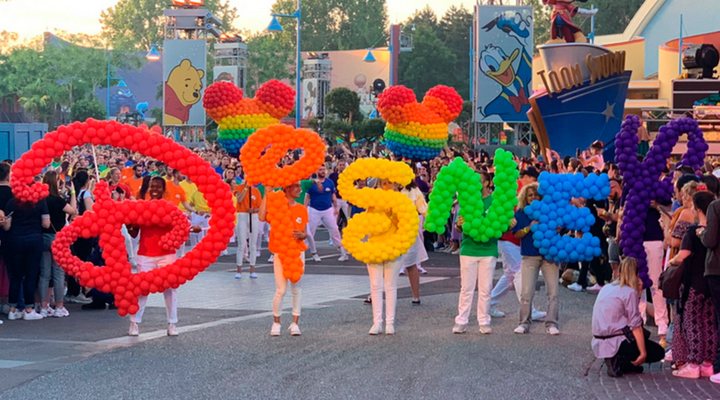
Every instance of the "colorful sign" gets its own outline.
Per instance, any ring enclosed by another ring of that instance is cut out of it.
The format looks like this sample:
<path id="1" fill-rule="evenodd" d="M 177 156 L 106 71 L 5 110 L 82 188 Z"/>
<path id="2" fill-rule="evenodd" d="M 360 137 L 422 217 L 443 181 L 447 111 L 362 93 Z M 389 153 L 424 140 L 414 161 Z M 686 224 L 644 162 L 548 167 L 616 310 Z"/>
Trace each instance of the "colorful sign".
<path id="1" fill-rule="evenodd" d="M 167 126 L 204 126 L 206 121 L 204 109 L 201 103 L 203 92 L 206 85 L 206 42 L 202 40 L 165 40 L 163 48 L 163 96 L 164 100 L 163 107 L 163 124 Z"/>
<path id="2" fill-rule="evenodd" d="M 475 117 L 478 122 L 528 122 L 526 114 L 530 107 L 528 99 L 532 90 L 532 55 L 533 38 L 532 7 L 493 6 L 476 7 L 476 39 L 474 67 L 476 80 L 475 89 Z"/>

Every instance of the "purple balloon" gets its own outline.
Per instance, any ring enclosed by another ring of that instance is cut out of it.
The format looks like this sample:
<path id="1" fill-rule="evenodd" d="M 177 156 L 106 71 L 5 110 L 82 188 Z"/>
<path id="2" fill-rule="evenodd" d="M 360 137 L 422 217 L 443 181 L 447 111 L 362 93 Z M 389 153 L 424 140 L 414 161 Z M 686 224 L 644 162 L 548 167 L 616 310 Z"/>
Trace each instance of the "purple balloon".
<path id="1" fill-rule="evenodd" d="M 628 188 L 621 230 L 620 246 L 624 254 L 638 259 L 638 274 L 646 288 L 653 284 L 648 274 L 647 260 L 642 241 L 648 209 L 652 200 L 667 202 L 673 195 L 672 176 L 667 176 L 661 180 L 661 174 L 681 133 L 686 133 L 688 137 L 687 152 L 683 155 L 682 164 L 698 169 L 702 166 L 708 146 L 704 139 L 702 131 L 694 119 L 685 117 L 671 121 L 661 128 L 642 164 L 637 160 L 636 153 L 639 140 L 637 134 L 640 123 L 638 116 L 628 115 L 616 137 L 616 160 Z"/>

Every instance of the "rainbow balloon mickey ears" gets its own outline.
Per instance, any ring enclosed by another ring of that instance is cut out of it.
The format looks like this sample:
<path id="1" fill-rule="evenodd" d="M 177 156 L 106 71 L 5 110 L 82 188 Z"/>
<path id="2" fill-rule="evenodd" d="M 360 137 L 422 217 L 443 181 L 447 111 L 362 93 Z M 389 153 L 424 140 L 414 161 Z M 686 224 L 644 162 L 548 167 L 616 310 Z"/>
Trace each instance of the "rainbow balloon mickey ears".
<path id="1" fill-rule="evenodd" d="M 438 156 L 447 143 L 448 137 L 448 124 L 458 117 L 462 109 L 463 101 L 459 94 L 451 87 L 440 85 L 431 88 L 426 94 L 422 102 L 418 104 L 414 92 L 410 89 L 402 85 L 389 87 L 378 98 L 378 109 L 383 119 L 387 121 L 385 132 L 386 145 L 395 155 L 417 160 L 427 160 Z"/>
<path id="2" fill-rule="evenodd" d="M 257 90 L 255 98 L 244 98 L 242 90 L 230 82 L 223 81 L 213 83 L 206 89 L 203 100 L 203 105 L 210 117 L 218 123 L 218 142 L 222 148 L 234 157 L 238 156 L 241 148 L 246 142 L 248 137 L 257 130 L 277 123 L 291 112 L 294 106 L 295 90 L 278 80 L 272 80 L 265 83 Z"/>

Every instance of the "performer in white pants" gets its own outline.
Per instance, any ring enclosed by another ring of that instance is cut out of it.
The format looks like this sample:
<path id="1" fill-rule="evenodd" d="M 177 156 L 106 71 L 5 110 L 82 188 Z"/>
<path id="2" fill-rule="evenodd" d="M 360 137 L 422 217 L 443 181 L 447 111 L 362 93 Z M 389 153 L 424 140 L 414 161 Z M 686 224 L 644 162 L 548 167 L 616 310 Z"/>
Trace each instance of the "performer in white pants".
<path id="1" fill-rule="evenodd" d="M 328 230 L 334 245 L 340 248 L 341 255 L 338 261 L 344 261 L 348 260 L 348 256 L 341 243 L 341 236 L 337 224 L 337 217 L 339 210 L 335 193 L 335 186 L 331 180 L 327 179 L 327 172 L 325 167 L 321 166 L 317 173 L 317 178 L 307 191 L 305 199 L 305 204 L 308 208 L 309 221 L 308 226 L 308 236 L 314 238 L 317 229 L 320 224 L 324 225 Z M 309 241 L 308 246 L 315 262 L 319 262 L 322 260 L 317 253 L 316 245 L 314 241 Z"/>
<path id="2" fill-rule="evenodd" d="M 521 273 L 521 250 L 520 245 L 511 240 L 503 240 L 506 238 L 510 239 L 508 234 L 516 240 L 511 232 L 507 232 L 498 242 L 498 249 L 503 268 L 503 274 L 492 289 L 490 304 L 490 315 L 494 318 L 503 318 L 507 314 L 497 308 L 500 300 L 509 289 L 513 285 L 519 304 L 521 300 L 521 284 L 522 280 Z M 546 312 L 536 310 L 533 305 L 531 316 L 532 320 L 536 321 L 542 319 L 546 316 Z"/>
<path id="3" fill-rule="evenodd" d="M 137 261 L 138 272 L 145 272 L 171 264 L 176 260 L 175 250 L 166 250 L 159 245 L 160 239 L 170 228 L 165 227 L 161 228 L 149 225 L 126 226 L 131 237 L 139 237 L 139 243 Z M 163 292 L 165 303 L 168 326 L 167 331 L 167 336 L 178 336 L 176 325 L 178 321 L 177 312 L 177 298 L 175 289 L 169 288 Z M 141 190 L 139 198 L 144 200 L 147 194 L 152 199 L 162 199 L 165 191 L 165 179 L 157 177 L 152 177 L 146 192 Z M 130 324 L 128 332 L 129 336 L 139 336 L 139 328 L 147 301 L 147 296 L 140 296 L 138 300 L 139 306 L 138 312 L 130 317 Z"/>
<path id="4" fill-rule="evenodd" d="M 292 322 L 288 328 L 291 336 L 297 336 L 302 335 L 299 326 L 299 319 L 301 312 L 301 295 L 300 282 L 293 283 L 286 278 L 283 273 L 283 267 L 279 256 L 275 255 L 273 265 L 275 279 L 276 289 L 272 304 L 273 314 L 273 322 L 270 333 L 271 336 L 279 336 L 281 332 L 281 320 L 282 300 L 287 290 L 288 284 L 291 288 Z M 284 193 L 289 205 L 290 218 L 293 225 L 292 239 L 282 238 L 279 240 L 295 240 L 302 243 L 306 238 L 306 228 L 308 219 L 307 208 L 301 204 L 298 204 L 295 200 L 300 194 L 300 183 L 294 183 L 282 189 Z M 259 218 L 263 221 L 267 221 L 267 205 L 266 198 L 262 201 L 259 211 Z M 297 255 L 301 260 L 304 268 L 305 262 L 304 251 Z M 270 241 L 278 240 L 271 231 Z"/>
<path id="5" fill-rule="evenodd" d="M 250 279 L 256 279 L 257 277 L 255 270 L 257 254 L 257 247 L 258 231 L 260 228 L 260 221 L 258 217 L 258 213 L 262 198 L 258 189 L 244 183 L 235 188 L 237 218 L 236 229 L 237 248 L 236 259 L 236 264 L 237 270 L 235 275 L 235 279 L 242 279 L 242 272 L 243 260 L 247 250 L 250 266 Z"/>

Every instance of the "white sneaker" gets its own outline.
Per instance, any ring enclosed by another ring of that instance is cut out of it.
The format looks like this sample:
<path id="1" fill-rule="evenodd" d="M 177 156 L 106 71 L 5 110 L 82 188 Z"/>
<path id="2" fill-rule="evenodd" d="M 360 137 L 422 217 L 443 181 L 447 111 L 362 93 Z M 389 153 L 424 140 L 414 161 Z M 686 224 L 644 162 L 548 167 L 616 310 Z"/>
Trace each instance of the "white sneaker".
<path id="1" fill-rule="evenodd" d="M 256 279 L 258 278 L 258 274 L 257 276 L 256 272 L 251 272 L 249 276 L 250 276 L 251 279 Z"/>
<path id="2" fill-rule="evenodd" d="M 8 320 L 18 320 L 23 318 L 25 312 L 18 310 L 15 311 L 9 311 L 8 314 Z"/>
<path id="3" fill-rule="evenodd" d="M 281 324 L 279 323 L 273 322 L 270 333 L 271 336 L 280 336 L 281 334 Z"/>
<path id="4" fill-rule="evenodd" d="M 716 373 L 718 374 L 711 375 L 709 378 L 710 381 L 717 384 L 720 384 L 720 373 Z"/>
<path id="5" fill-rule="evenodd" d="M 0 325 L 4 324 L 3 323 L 2 319 L 1 321 L 0 319 Z"/>
<path id="6" fill-rule="evenodd" d="M 492 318 L 504 318 L 506 315 L 507 314 L 502 311 L 497 309 L 498 308 L 492 307 L 491 308 L 489 313 Z"/>
<path id="7" fill-rule="evenodd" d="M 420 274 L 425 275 L 429 274 L 428 273 L 428 271 L 421 266 L 417 266 L 418 270 L 419 270 Z"/>
<path id="8" fill-rule="evenodd" d="M 300 336 L 301 334 L 300 328 L 299 328 L 298 324 L 292 322 L 288 328 L 289 331 L 291 336 Z"/>
<path id="9" fill-rule="evenodd" d="M 84 304 L 88 304 L 92 303 L 92 299 L 87 297 L 82 293 L 81 292 L 78 296 L 70 297 L 70 301 L 71 303 Z"/>
<path id="10" fill-rule="evenodd" d="M 491 326 L 487 325 L 482 325 L 480 326 L 479 327 L 479 332 L 482 334 L 486 334 L 484 335 L 490 334 L 492 333 L 492 329 Z"/>
<path id="11" fill-rule="evenodd" d="M 45 318 L 34 310 L 30 312 L 25 312 L 22 318 L 24 319 L 22 320 L 40 320 Z"/>
<path id="12" fill-rule="evenodd" d="M 341 255 L 338 259 L 338 261 L 343 262 L 349 260 L 349 258 L 347 254 L 345 254 Z"/>
<path id="13" fill-rule="evenodd" d="M 399 273 L 400 276 L 404 276 L 406 273 L 405 269 L 404 268 L 400 270 Z"/>
<path id="14" fill-rule="evenodd" d="M 129 336 L 139 336 L 139 327 L 137 323 L 135 322 L 130 322 L 128 333 Z"/>
<path id="15" fill-rule="evenodd" d="M 585 291 L 584 290 L 581 285 L 580 286 L 577 282 L 567 286 L 567 290 L 568 289 L 572 291 L 579 292 Z"/>
<path id="16" fill-rule="evenodd" d="M 393 323 L 389 323 L 385 325 L 385 334 L 388 335 L 395 335 L 395 330 L 394 325 Z"/>
<path id="17" fill-rule="evenodd" d="M 603 288 L 597 283 L 590 287 L 589 287 L 586 289 L 588 292 L 597 293 Z"/>
<path id="18" fill-rule="evenodd" d="M 52 316 L 57 318 L 68 317 L 70 314 L 68 310 L 64 307 L 58 307 L 60 308 L 56 308 Z"/>
<path id="19" fill-rule="evenodd" d="M 234 279 L 238 280 L 242 279 L 242 274 L 238 272 L 236 274 L 235 272 Z"/>
<path id="20" fill-rule="evenodd" d="M 382 324 L 380 323 L 374 323 L 371 327 L 369 331 L 369 335 L 379 335 L 381 332 L 382 334 Z"/>
<path id="21" fill-rule="evenodd" d="M 268 263 L 273 263 L 274 261 L 274 256 L 272 253 L 268 259 Z"/>
<path id="22" fill-rule="evenodd" d="M 169 323 L 171 324 L 168 324 L 167 332 L 167 336 L 178 336 L 179 334 L 179 333 L 175 324 Z"/>
<path id="23" fill-rule="evenodd" d="M 519 325 L 519 326 L 515 328 L 513 332 L 517 334 L 524 334 L 528 333 L 528 329 L 524 326 L 523 325 Z"/>
<path id="24" fill-rule="evenodd" d="M 314 262 L 321 262 L 322 260 L 318 254 L 317 253 L 313 253 L 315 254 L 312 254 L 312 258 Z"/>
<path id="25" fill-rule="evenodd" d="M 467 329 L 467 325 L 463 325 L 459 324 L 456 323 L 453 328 L 452 331 L 454 334 L 462 334 L 466 333 Z"/>
<path id="26" fill-rule="evenodd" d="M 46 318 L 49 316 L 53 316 L 55 311 L 49 306 L 46 308 L 41 309 L 39 314 L 44 318 Z"/>
<path id="27" fill-rule="evenodd" d="M 540 321 L 544 319 L 546 317 L 547 313 L 543 311 L 536 310 L 532 310 L 531 317 L 532 320 L 535 321 Z"/>
<path id="28" fill-rule="evenodd" d="M 560 333 L 559 329 L 555 326 L 554 325 L 546 328 L 546 333 L 548 333 L 550 335 L 555 336 L 560 335 Z"/>

